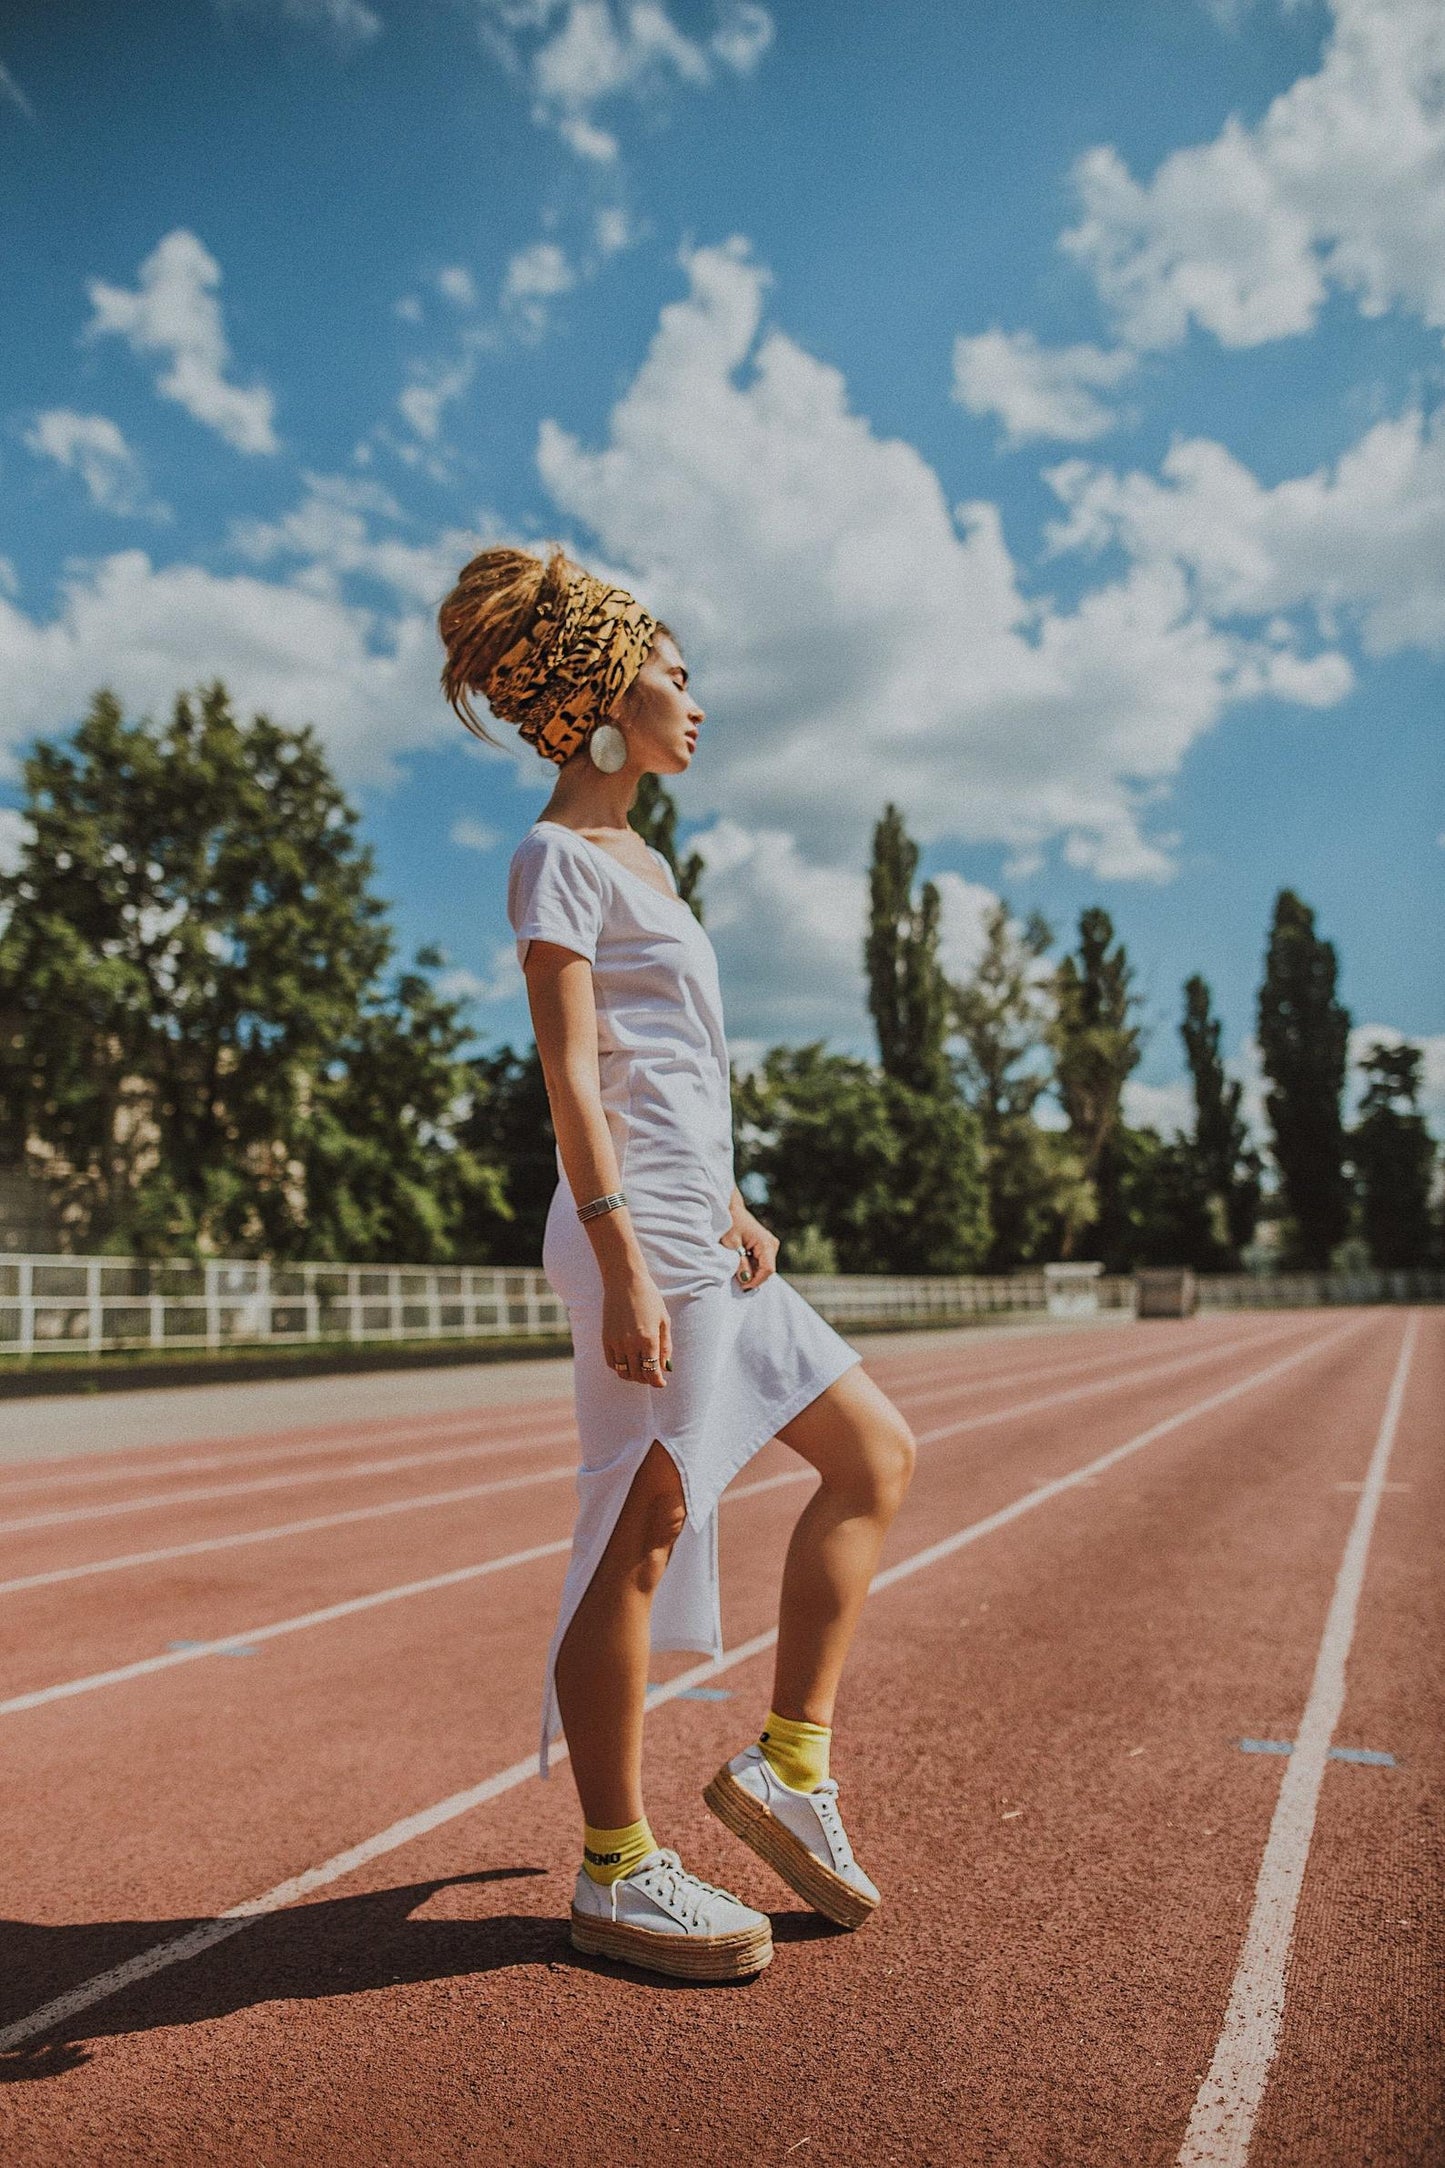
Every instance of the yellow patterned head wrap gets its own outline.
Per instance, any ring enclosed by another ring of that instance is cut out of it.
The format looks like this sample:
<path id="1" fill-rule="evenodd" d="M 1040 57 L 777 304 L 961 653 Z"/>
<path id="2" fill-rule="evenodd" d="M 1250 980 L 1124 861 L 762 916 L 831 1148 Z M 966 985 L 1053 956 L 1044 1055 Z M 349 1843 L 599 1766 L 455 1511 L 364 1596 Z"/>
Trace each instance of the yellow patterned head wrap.
<path id="1" fill-rule="evenodd" d="M 542 595 L 529 630 L 498 658 L 481 687 L 495 716 L 516 725 L 521 736 L 560 766 L 628 689 L 653 645 L 659 624 L 627 590 L 610 586 L 576 566 L 564 586 Z"/>

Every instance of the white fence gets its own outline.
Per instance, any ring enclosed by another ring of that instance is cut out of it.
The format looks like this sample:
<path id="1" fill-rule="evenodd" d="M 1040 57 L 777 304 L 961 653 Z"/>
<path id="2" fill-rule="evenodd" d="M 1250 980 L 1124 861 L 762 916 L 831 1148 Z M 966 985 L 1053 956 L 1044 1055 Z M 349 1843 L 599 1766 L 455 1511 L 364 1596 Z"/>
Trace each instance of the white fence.
<path id="1" fill-rule="evenodd" d="M 213 1260 L 148 1262 L 120 1257 L 0 1256 L 0 1356 L 279 1345 L 542 1338 L 568 1335 L 567 1311 L 539 1270 L 495 1267 L 393 1267 Z M 1007 1277 L 788 1275 L 812 1304 L 839 1328 L 959 1322 L 982 1316 L 1078 1310 L 1079 1294 L 1062 1300 L 1041 1271 Z M 1445 1300 L 1445 1272 L 1366 1273 L 1199 1279 L 1200 1307 L 1207 1309 Z M 1090 1309 L 1129 1313 L 1135 1308 L 1134 1284 L 1130 1278 L 1099 1276 L 1089 1283 Z"/>

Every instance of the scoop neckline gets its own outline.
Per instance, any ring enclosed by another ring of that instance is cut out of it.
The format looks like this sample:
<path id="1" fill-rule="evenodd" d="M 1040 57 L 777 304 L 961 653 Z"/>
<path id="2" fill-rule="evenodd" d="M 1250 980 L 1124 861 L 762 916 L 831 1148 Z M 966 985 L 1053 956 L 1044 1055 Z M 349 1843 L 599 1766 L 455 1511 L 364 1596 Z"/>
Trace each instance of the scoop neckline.
<path id="1" fill-rule="evenodd" d="M 579 831 L 565 824 L 540 817 L 531 825 L 557 828 L 573 835 L 593 852 L 663 901 L 687 911 L 692 917 L 691 906 L 679 895 L 666 893 L 649 882 L 603 847 L 596 844 Z"/>

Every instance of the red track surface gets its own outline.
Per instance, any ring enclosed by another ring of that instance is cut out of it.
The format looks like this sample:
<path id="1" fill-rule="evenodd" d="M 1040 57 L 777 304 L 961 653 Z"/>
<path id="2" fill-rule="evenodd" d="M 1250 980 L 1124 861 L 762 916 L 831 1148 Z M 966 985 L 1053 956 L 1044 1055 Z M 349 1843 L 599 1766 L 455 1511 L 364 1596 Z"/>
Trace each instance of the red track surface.
<path id="1" fill-rule="evenodd" d="M 695 1988 L 574 1958 L 564 1940 L 578 1829 L 566 1763 L 549 1786 L 524 1776 L 571 1516 L 569 1372 L 511 1402 L 479 1371 L 474 1403 L 346 1418 L 366 1386 L 337 1385 L 337 1420 L 300 1420 L 279 1393 L 248 1432 L 219 1388 L 189 1437 L 158 1396 L 153 1443 L 132 1409 L 119 1447 L 0 1464 L 0 1737 L 4 1750 L 0 2155 L 8 2163 L 449 2163 L 892 2162 L 1118 2168 L 1179 2159 L 1237 1981 L 1270 1831 L 1303 1865 L 1277 2050 L 1243 2138 L 1253 2168 L 1445 2162 L 1440 1804 L 1445 1317 L 1387 1312 L 1274 1314 L 1031 1337 L 934 1336 L 866 1343 L 868 1367 L 908 1414 L 923 1450 L 846 1678 L 833 1757 L 851 1830 L 886 1904 L 855 1937 L 816 1921 L 705 1813 L 701 1784 L 757 1728 L 770 1684 L 768 1648 L 724 1662 L 713 1700 L 669 1699 L 649 1719 L 652 1823 L 697 1869 L 774 1913 L 776 1962 L 745 1987 Z M 721 1518 L 729 1650 L 767 1636 L 786 1537 L 805 1493 L 777 1443 L 746 1470 Z M 1368 1544 L 1335 1743 L 1392 1754 L 1393 1767 L 1329 1760 L 1308 1826 L 1275 1812 L 1286 1770 L 1303 1782 L 1317 1658 L 1351 1529 Z M 1297 1758 L 1241 1752 L 1239 1739 L 1295 1740 Z M 264 1896 L 259 1917 L 218 1928 L 221 1915 Z M 1216 2137 L 1190 2161 L 1244 2160 Z M 104 1403 L 75 1416 L 104 1440 Z M 1388 1450 L 1383 1493 L 1359 1489 Z M 228 1639 L 250 1654 L 172 1647 Z M 36 1451 L 58 1450 L 53 1407 Z"/>

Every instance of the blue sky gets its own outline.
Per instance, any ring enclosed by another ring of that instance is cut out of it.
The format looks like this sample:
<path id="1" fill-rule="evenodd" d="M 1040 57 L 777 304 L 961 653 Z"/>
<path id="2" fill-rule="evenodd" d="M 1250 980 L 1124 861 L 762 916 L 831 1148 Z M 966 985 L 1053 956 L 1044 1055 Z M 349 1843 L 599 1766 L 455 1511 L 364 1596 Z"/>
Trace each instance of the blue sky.
<path id="1" fill-rule="evenodd" d="M 243 705 L 318 726 L 365 815 L 405 941 L 439 940 L 486 1044 L 529 1031 L 503 907 L 507 857 L 549 789 L 549 764 L 472 745 L 439 700 L 433 608 L 483 538 L 560 539 L 632 584 L 682 632 L 709 721 L 677 800 L 699 850 L 738 1058 L 780 1038 L 870 1049 L 860 969 L 868 832 L 887 798 L 899 803 L 943 891 L 948 959 L 965 970 L 989 895 L 1044 911 L 1063 935 L 1088 901 L 1107 905 L 1138 964 L 1152 1030 L 1132 1107 L 1167 1124 L 1180 1113 L 1179 983 L 1193 969 L 1209 977 L 1244 1075 L 1267 915 L 1280 885 L 1299 888 L 1339 946 L 1356 1025 L 1428 1040 L 1434 1111 L 1445 1115 L 1440 723 L 1445 619 L 1445 122 L 1428 86 L 1445 62 L 1445 18 L 1433 0 L 1234 0 L 1016 0 L 1016 5 L 764 6 L 741 0 L 64 0 L 0 9 L 0 191 L 6 336 L 0 348 L 0 793 L 33 736 L 68 728 L 101 682 L 144 711 L 219 673 Z"/>

